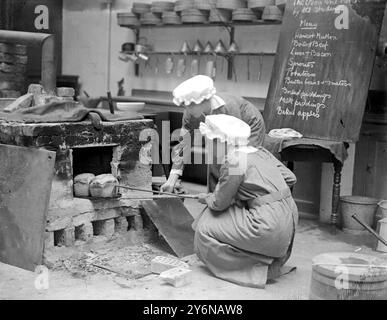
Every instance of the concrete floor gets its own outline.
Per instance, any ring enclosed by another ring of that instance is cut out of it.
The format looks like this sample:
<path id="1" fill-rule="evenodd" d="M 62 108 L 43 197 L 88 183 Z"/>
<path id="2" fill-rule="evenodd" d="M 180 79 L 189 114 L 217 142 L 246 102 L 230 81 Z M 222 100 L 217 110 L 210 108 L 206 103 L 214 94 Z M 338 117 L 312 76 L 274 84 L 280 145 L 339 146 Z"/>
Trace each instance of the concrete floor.
<path id="1" fill-rule="evenodd" d="M 193 280 L 191 284 L 181 288 L 175 288 L 161 282 L 157 275 L 150 275 L 141 279 L 118 283 L 117 278 L 111 275 L 93 275 L 84 279 L 75 278 L 65 271 L 49 271 L 49 288 L 45 290 L 36 290 L 35 285 L 36 274 L 28 271 L 0 263 L 0 299 L 135 299 L 184 299 L 191 300 L 195 299 L 204 300 L 210 299 L 219 300 L 237 299 L 254 300 L 277 299 L 289 299 L 293 300 L 308 299 L 313 257 L 319 254 L 327 252 L 345 251 L 376 254 L 372 250 L 373 239 L 369 236 L 353 236 L 341 232 L 334 234 L 325 226 L 319 226 L 316 221 L 308 220 L 301 220 L 298 227 L 293 253 L 287 265 L 297 267 L 297 271 L 282 277 L 277 282 L 267 285 L 265 290 L 241 287 L 213 277 L 195 256 L 189 256 L 188 261 L 193 271 Z M 202 206 L 196 202 L 186 201 L 185 204 L 194 217 L 201 211 Z M 190 186 L 192 191 L 203 191 L 202 187 Z M 387 255 L 377 255 L 387 259 Z"/>

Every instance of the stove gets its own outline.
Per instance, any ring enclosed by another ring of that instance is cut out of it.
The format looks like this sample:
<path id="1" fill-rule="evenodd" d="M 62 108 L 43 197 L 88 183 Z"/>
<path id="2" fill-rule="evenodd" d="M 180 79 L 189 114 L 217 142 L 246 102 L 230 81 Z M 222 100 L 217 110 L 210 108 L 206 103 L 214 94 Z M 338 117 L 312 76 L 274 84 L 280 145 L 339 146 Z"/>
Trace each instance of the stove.
<path id="1" fill-rule="evenodd" d="M 140 133 L 144 130 L 153 128 L 153 120 L 131 120 L 133 121 L 102 122 L 102 128 L 96 130 L 90 121 L 86 121 L 74 123 L 40 123 L 30 124 L 0 121 L 0 143 L 10 145 L 34 148 L 40 148 L 56 152 L 55 170 L 47 217 L 45 250 L 58 246 L 72 246 L 78 242 L 82 243 L 91 241 L 95 236 L 102 235 L 109 239 L 114 235 L 124 233 L 132 227 L 138 226 L 141 219 L 139 200 L 133 199 L 134 192 L 120 189 L 121 194 L 120 198 L 105 198 L 101 199 L 79 198 L 74 195 L 74 177 L 83 173 L 92 173 L 96 175 L 108 173 L 113 174 L 121 184 L 140 188 L 151 189 L 152 177 L 151 165 L 148 156 L 151 150 L 150 143 L 146 141 L 140 141 Z"/>

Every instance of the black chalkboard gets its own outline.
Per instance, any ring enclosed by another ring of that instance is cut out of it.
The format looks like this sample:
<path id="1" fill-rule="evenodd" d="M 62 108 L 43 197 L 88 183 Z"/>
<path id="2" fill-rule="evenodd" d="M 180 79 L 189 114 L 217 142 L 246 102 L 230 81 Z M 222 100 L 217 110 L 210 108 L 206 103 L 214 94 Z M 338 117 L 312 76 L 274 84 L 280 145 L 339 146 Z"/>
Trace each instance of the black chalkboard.
<path id="1" fill-rule="evenodd" d="M 384 15 L 386 1 L 344 0 L 288 0 L 285 11 L 272 77 L 266 102 L 264 116 L 268 130 L 282 128 L 292 128 L 302 133 L 304 137 L 338 141 L 354 142 L 358 139 L 372 74 L 379 35 Z"/>

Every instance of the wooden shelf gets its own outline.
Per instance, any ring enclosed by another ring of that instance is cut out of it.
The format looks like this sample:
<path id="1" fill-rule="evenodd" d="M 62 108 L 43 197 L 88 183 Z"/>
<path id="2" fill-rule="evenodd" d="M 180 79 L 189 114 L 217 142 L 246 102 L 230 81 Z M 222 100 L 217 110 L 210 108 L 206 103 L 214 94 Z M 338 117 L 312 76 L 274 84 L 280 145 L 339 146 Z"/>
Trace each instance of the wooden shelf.
<path id="1" fill-rule="evenodd" d="M 203 23 L 192 23 L 170 24 L 163 24 L 149 25 L 131 26 L 127 26 L 121 25 L 121 27 L 138 30 L 136 29 L 159 28 L 179 28 L 190 27 L 188 28 L 197 27 L 224 27 L 231 28 L 237 26 L 249 26 L 272 25 L 281 25 L 283 21 L 272 21 L 256 20 L 258 21 L 244 22 L 240 21 L 234 22 L 224 22 L 226 23 L 219 22 L 209 23 L 211 22 Z"/>
<path id="2" fill-rule="evenodd" d="M 239 26 L 253 26 L 276 25 L 281 25 L 283 21 L 271 21 L 257 20 L 255 21 L 245 21 L 247 22 L 239 21 L 223 22 L 209 23 L 211 22 L 203 23 L 192 23 L 170 24 L 143 25 L 135 26 L 129 26 L 119 25 L 122 27 L 126 27 L 131 29 L 135 32 L 136 38 L 136 43 L 138 43 L 140 36 L 140 30 L 144 29 L 167 28 L 195 28 L 197 27 L 201 28 L 216 27 L 225 27 L 229 33 L 230 41 L 230 46 L 235 40 L 235 28 Z M 228 64 L 227 79 L 230 80 L 233 78 L 234 59 L 237 56 L 268 56 L 275 56 L 276 53 L 268 52 L 252 52 L 250 53 L 228 53 L 221 55 L 216 55 L 227 58 Z M 180 55 L 184 53 L 179 52 L 156 52 L 149 52 L 146 54 L 173 54 Z M 139 77 L 139 66 L 137 63 L 135 66 L 135 75 Z M 200 55 L 211 55 L 213 54 L 200 53 Z M 190 55 L 199 55 L 198 53 L 190 53 Z"/>
<path id="3" fill-rule="evenodd" d="M 158 55 L 156 54 L 165 55 L 179 55 L 200 56 L 214 56 L 220 57 L 241 56 L 275 56 L 277 52 L 250 52 L 230 53 L 221 54 L 207 53 L 185 53 L 170 51 L 153 51 L 149 52 L 146 52 L 143 54 L 148 55 Z M 136 52 L 129 51 L 127 52 L 119 52 L 122 54 L 133 54 Z"/>

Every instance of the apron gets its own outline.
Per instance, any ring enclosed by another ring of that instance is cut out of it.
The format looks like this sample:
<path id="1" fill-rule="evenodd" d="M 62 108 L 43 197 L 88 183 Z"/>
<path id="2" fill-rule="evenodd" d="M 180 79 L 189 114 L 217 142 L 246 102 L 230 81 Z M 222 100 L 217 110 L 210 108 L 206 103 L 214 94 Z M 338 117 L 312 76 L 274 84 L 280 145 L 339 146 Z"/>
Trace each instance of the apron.
<path id="1" fill-rule="evenodd" d="M 197 252 L 199 257 L 216 276 L 224 280 L 232 282 L 240 285 L 259 288 L 264 288 L 266 284 L 267 280 L 278 278 L 281 274 L 281 268 L 289 258 L 291 254 L 294 242 L 296 221 L 295 220 L 294 212 L 292 212 L 292 224 L 293 228 L 290 243 L 285 255 L 279 258 L 272 258 L 255 253 L 249 253 L 221 242 L 211 240 L 211 237 L 205 244 L 195 244 L 195 248 L 201 248 L 200 252 Z M 260 197 L 248 201 L 241 202 L 246 209 L 251 208 L 256 208 L 263 205 L 283 200 L 291 196 L 291 191 L 287 189 Z M 206 211 L 207 206 L 195 221 L 193 225 L 194 229 Z M 224 261 L 228 261 L 231 265 L 240 266 L 233 269 L 225 268 Z M 234 211 L 238 207 L 235 203 L 229 209 Z M 195 238 L 201 239 L 199 235 L 195 233 Z M 209 252 L 207 248 L 212 247 Z M 226 211 L 224 214 L 227 215 Z"/>

